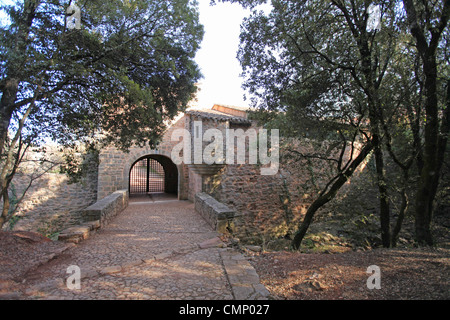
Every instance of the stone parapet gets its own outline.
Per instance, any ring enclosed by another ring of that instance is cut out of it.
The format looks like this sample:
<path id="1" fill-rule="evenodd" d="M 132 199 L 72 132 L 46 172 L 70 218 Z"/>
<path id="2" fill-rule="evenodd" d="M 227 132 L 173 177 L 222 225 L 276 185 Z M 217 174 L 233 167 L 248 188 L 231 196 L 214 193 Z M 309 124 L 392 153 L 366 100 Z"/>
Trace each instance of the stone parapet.
<path id="1" fill-rule="evenodd" d="M 84 221 L 100 221 L 101 226 L 107 225 L 108 221 L 122 211 L 128 206 L 128 202 L 129 198 L 128 190 L 120 190 L 114 192 L 108 196 L 98 201 L 92 205 L 88 207 L 83 211 L 82 216 Z"/>
<path id="2" fill-rule="evenodd" d="M 233 228 L 233 221 L 237 213 L 224 204 L 218 201 L 206 193 L 200 192 L 195 195 L 195 209 L 214 229 L 220 233 L 229 233 Z"/>

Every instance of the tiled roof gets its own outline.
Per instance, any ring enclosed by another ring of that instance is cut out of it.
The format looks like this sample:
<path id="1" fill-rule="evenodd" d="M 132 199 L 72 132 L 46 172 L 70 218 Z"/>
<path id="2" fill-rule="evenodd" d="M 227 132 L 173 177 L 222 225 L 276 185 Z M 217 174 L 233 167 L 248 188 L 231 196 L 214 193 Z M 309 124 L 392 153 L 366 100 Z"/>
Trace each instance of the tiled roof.
<path id="1" fill-rule="evenodd" d="M 213 106 L 221 106 L 227 108 L 236 110 L 241 111 L 246 111 L 244 112 L 251 110 L 249 107 L 243 107 L 230 105 L 220 104 L 216 104 Z"/>
<path id="2" fill-rule="evenodd" d="M 235 116 L 221 112 L 216 110 L 208 109 L 202 109 L 200 110 L 192 110 L 186 111 L 186 114 L 201 117 L 206 119 L 210 119 L 222 121 L 228 121 L 232 123 L 241 124 L 251 124 L 251 121 L 247 119 L 241 117 Z"/>

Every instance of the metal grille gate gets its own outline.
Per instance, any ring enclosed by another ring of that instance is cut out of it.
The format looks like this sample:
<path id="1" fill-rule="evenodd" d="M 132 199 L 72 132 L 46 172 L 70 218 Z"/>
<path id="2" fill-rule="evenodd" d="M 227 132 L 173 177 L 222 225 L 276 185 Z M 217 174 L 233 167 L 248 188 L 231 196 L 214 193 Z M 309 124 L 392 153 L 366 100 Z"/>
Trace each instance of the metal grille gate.
<path id="1" fill-rule="evenodd" d="M 163 166 L 156 160 L 149 157 L 147 157 L 137 161 L 134 165 L 130 171 L 130 194 L 141 194 L 157 192 L 164 192 L 164 184 L 165 186 L 164 178 L 165 174 Z"/>

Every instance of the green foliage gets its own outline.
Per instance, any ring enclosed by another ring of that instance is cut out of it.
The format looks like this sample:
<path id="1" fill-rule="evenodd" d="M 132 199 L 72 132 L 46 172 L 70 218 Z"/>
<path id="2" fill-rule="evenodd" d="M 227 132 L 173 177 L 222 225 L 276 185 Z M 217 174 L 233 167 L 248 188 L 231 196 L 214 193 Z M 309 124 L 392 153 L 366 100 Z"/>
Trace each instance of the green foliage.
<path id="1" fill-rule="evenodd" d="M 82 183 L 84 178 L 88 175 L 93 173 L 97 174 L 98 167 L 99 163 L 99 152 L 98 148 L 96 144 L 89 144 L 81 149 L 76 147 L 63 154 L 64 162 L 60 166 L 59 172 L 62 173 L 67 174 L 69 178 L 69 183 Z"/>
<path id="2" fill-rule="evenodd" d="M 408 0 L 398 1 L 377 1 L 381 12 L 381 29 L 376 31 L 367 30 L 369 1 L 307 1 L 273 0 L 271 12 L 255 10 L 242 24 L 238 57 L 243 69 L 244 87 L 249 93 L 254 106 L 264 110 L 256 118 L 266 125 L 281 128 L 285 137 L 308 138 L 330 143 L 330 148 L 309 154 L 292 149 L 293 157 L 306 158 L 317 167 L 317 159 L 334 161 L 339 172 L 346 167 L 340 159 L 333 159 L 331 151 L 346 145 L 371 141 L 376 162 L 375 167 L 383 245 L 390 246 L 390 201 L 399 215 L 395 229 L 400 226 L 408 203 L 407 191 L 419 175 L 423 183 L 415 184 L 417 231 L 430 244 L 429 227 L 434 195 L 438 184 L 440 167 L 447 142 L 450 94 L 448 77 L 449 71 L 449 30 L 447 25 L 450 13 L 449 1 L 425 2 Z M 328 200 L 320 197 L 294 239 L 298 245 L 318 207 Z M 342 185 L 337 176 L 330 180 L 322 194 L 329 190 L 338 190 Z M 255 0 L 225 0 L 253 8 L 264 1 Z M 386 174 L 384 151 L 390 156 L 388 166 L 398 166 Z M 293 142 L 287 139 L 287 146 Z"/>
<path id="3" fill-rule="evenodd" d="M 68 146 L 78 140 L 98 138 L 101 131 L 104 143 L 112 143 L 123 149 L 129 148 L 132 143 L 154 145 L 164 130 L 164 121 L 183 111 L 197 89 L 195 84 L 200 77 L 199 69 L 193 60 L 203 35 L 203 27 L 199 24 L 196 3 L 188 0 L 166 1 L 121 0 L 105 1 L 94 0 L 77 3 L 81 9 L 81 29 L 68 29 L 65 24 L 65 11 L 70 1 L 23 1 L 2 9 L 9 14 L 12 24 L 0 29 L 0 91 L 3 96 L 1 106 L 2 111 L 11 110 L 11 129 L 16 128 L 16 121 L 22 117 L 33 96 L 37 97 L 36 105 L 28 117 L 22 136 L 48 138 Z M 17 93 L 14 98 L 6 102 L 6 91 L 12 84 L 17 84 Z"/>
<path id="4" fill-rule="evenodd" d="M 179 112 L 184 111 L 197 89 L 195 83 L 202 77 L 194 59 L 204 33 L 200 24 L 196 0 L 117 0 L 105 1 L 99 0 L 75 1 L 81 11 L 81 28 L 70 29 L 66 22 L 68 7 L 74 0 L 22 0 L 8 6 L 1 6 L 0 10 L 8 16 L 10 24 L 0 25 L 0 197 L 4 204 L 0 218 L 0 228 L 12 215 L 17 206 L 10 206 L 8 188 L 28 148 L 38 146 L 50 140 L 75 151 L 79 145 L 96 143 L 97 149 L 111 143 L 125 152 L 133 145 L 154 147 L 164 132 L 167 122 Z M 67 155 L 63 171 L 69 173 L 74 181 L 79 181 L 84 174 L 83 159 L 78 159 L 73 155 Z"/>

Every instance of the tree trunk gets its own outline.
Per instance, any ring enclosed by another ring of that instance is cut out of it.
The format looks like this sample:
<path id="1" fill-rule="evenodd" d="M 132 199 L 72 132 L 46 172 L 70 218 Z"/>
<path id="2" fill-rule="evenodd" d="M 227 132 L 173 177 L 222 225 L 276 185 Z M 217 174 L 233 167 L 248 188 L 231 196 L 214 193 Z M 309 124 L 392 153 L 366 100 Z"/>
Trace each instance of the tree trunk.
<path id="1" fill-rule="evenodd" d="M 419 188 L 416 198 L 416 212 L 415 216 L 416 240 L 419 245 L 427 245 L 431 246 L 434 243 L 431 230 L 431 223 L 433 215 L 433 207 L 435 198 L 439 184 L 439 179 L 442 166 L 447 145 L 450 125 L 450 80 L 447 81 L 446 107 L 443 113 L 442 123 L 439 129 L 437 114 L 437 100 L 432 99 L 427 105 L 430 110 L 430 115 L 431 119 L 436 118 L 436 121 L 429 121 L 427 116 L 427 121 L 425 129 L 425 164 L 422 170 L 419 182 Z M 433 95 L 437 98 L 436 91 Z M 436 88 L 435 80 L 433 86 Z"/>
<path id="2" fill-rule="evenodd" d="M 429 61 L 424 63 L 425 83 L 425 91 L 426 99 L 425 106 L 426 118 L 424 140 L 424 162 L 419 181 L 418 190 L 416 198 L 416 210 L 415 217 L 416 239 L 419 245 L 433 245 L 433 241 L 431 231 L 431 225 L 433 206 L 433 202 L 436 194 L 439 172 L 437 171 L 438 167 L 438 161 L 437 157 L 438 151 L 438 144 L 439 126 L 438 115 L 437 86 L 436 82 L 437 74 L 437 67 L 434 59 L 428 58 Z"/>
<path id="3" fill-rule="evenodd" d="M 426 119 L 425 126 L 424 142 L 423 165 L 418 183 L 418 190 L 416 196 L 416 207 L 415 218 L 416 240 L 419 245 L 433 245 L 433 240 L 431 232 L 431 223 L 433 211 L 433 202 L 438 188 L 440 171 L 447 142 L 447 136 L 449 131 L 448 118 L 448 107 L 449 103 L 448 90 L 447 91 L 447 107 L 444 111 L 444 115 L 441 129 L 439 125 L 437 86 L 437 78 L 438 74 L 437 69 L 436 54 L 440 39 L 444 30 L 447 26 L 450 15 L 450 0 L 445 0 L 438 24 L 433 28 L 429 28 L 431 39 L 427 38 L 424 30 L 418 20 L 420 16 L 417 12 L 413 0 L 403 0 L 411 33 L 416 41 L 416 48 L 422 60 L 422 66 L 425 79 L 425 102 L 424 106 Z M 425 14 L 432 14 L 428 10 L 429 8 L 425 7 Z"/>
<path id="4" fill-rule="evenodd" d="M 383 153 L 381 149 L 381 144 L 377 133 L 374 137 L 375 142 L 374 143 L 374 150 L 376 166 L 377 179 L 377 183 L 379 192 L 380 212 L 380 217 L 381 235 L 382 243 L 383 247 L 388 248 L 391 246 L 390 218 L 390 213 L 389 200 L 387 186 L 385 176 Z"/>
<path id="5" fill-rule="evenodd" d="M 2 230 L 3 226 L 8 220 L 9 219 L 8 214 L 10 206 L 10 204 L 8 192 L 8 188 L 3 188 L 3 190 L 4 190 L 2 194 L 3 206 L 0 217 L 0 230 Z"/>
<path id="6" fill-rule="evenodd" d="M 11 106 L 15 103 L 17 97 L 18 89 L 19 84 L 17 80 L 13 79 L 6 79 L 4 89 L 3 87 L 2 96 L 0 100 L 0 155 L 3 156 L 8 137 L 8 131 L 10 123 L 12 117 L 13 109 Z"/>
<path id="7" fill-rule="evenodd" d="M 400 193 L 401 195 L 401 199 L 402 199 L 400 208 L 397 219 L 396 224 L 392 232 L 391 244 L 393 248 L 397 246 L 398 238 L 407 209 L 409 204 L 409 202 L 406 190 L 409 177 L 409 166 L 406 166 L 402 168 L 403 172 L 403 185 Z"/>
<path id="8" fill-rule="evenodd" d="M 339 190 L 348 180 L 352 175 L 356 169 L 366 158 L 373 149 L 373 145 L 372 141 L 369 141 L 360 152 L 358 156 L 354 159 L 350 165 L 345 171 L 340 173 L 338 178 L 331 186 L 328 191 L 322 190 L 319 197 L 310 205 L 302 222 L 299 226 L 298 230 L 295 234 L 291 244 L 291 247 L 296 250 L 298 250 L 305 235 L 307 231 L 315 213 L 324 205 L 334 198 Z"/>

